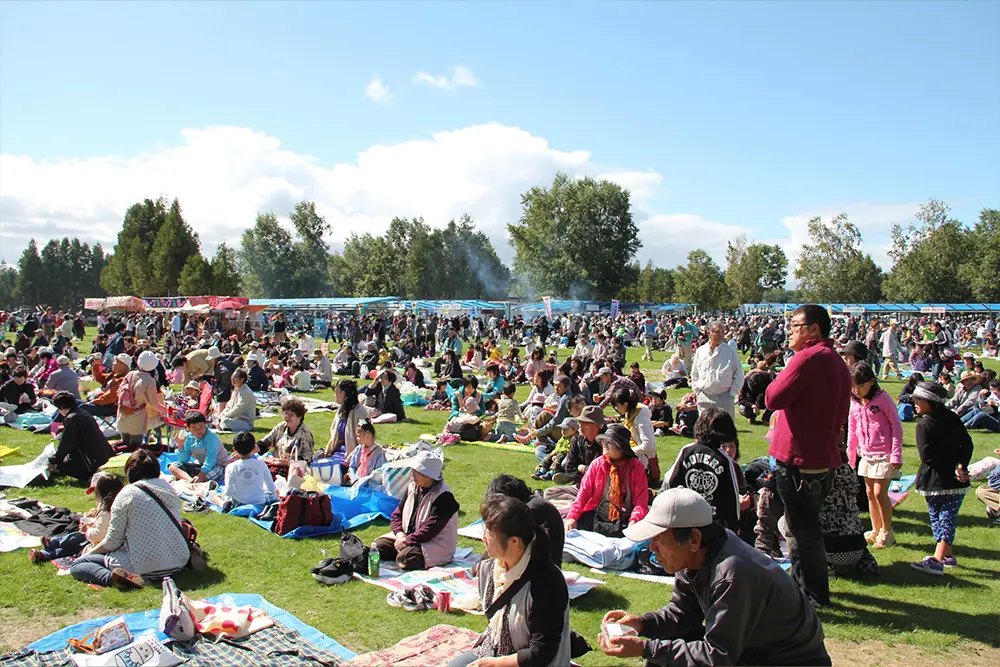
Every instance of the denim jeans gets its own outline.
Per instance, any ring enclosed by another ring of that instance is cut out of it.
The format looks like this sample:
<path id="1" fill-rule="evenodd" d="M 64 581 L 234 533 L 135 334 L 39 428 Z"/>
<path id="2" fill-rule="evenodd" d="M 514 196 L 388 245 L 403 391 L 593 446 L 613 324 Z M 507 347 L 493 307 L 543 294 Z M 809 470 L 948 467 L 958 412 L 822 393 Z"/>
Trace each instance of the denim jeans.
<path id="1" fill-rule="evenodd" d="M 967 429 L 974 429 L 981 428 L 994 433 L 1000 432 L 1000 422 L 996 417 L 979 410 L 972 410 L 961 417 L 961 420 Z"/>
<path id="2" fill-rule="evenodd" d="M 43 550 L 50 560 L 79 555 L 83 548 L 88 543 L 84 533 L 76 531 L 53 537 L 48 540 L 48 548 Z"/>
<path id="3" fill-rule="evenodd" d="M 792 535 L 787 538 L 791 555 L 792 575 L 808 594 L 819 604 L 829 604 L 829 583 L 824 538 L 820 523 L 820 512 L 825 498 L 832 489 L 834 474 L 833 470 L 817 474 L 804 474 L 796 467 L 777 461 L 775 473 L 776 490 L 784 503 L 786 522 Z"/>
<path id="4" fill-rule="evenodd" d="M 111 569 L 105 555 L 99 555 L 91 554 L 79 558 L 70 567 L 70 573 L 76 580 L 108 588 L 111 584 Z"/>

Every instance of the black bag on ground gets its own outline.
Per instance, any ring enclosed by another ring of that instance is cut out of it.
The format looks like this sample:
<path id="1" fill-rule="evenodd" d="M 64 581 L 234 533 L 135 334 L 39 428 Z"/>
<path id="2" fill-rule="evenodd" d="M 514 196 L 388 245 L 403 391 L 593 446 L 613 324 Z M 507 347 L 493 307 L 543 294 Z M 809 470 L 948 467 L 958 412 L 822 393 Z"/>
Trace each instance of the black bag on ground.
<path id="1" fill-rule="evenodd" d="M 340 545 L 340 560 L 350 565 L 355 572 L 368 577 L 369 571 L 369 557 L 370 549 L 355 535 L 345 532 L 341 534 Z"/>

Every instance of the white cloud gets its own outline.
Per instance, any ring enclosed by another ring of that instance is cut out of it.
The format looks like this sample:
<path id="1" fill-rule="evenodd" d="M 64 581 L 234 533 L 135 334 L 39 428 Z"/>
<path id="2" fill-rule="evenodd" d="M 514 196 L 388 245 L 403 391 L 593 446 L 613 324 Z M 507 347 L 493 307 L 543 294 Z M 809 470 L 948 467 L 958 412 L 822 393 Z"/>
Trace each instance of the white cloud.
<path id="1" fill-rule="evenodd" d="M 394 96 L 389 87 L 382 82 L 378 74 L 375 74 L 365 87 L 364 92 L 364 97 L 374 102 L 382 104 L 387 104 L 393 100 Z"/>
<path id="2" fill-rule="evenodd" d="M 470 68 L 464 65 L 459 65 L 451 68 L 451 78 L 446 75 L 433 75 L 421 70 L 416 73 L 411 80 L 412 82 L 452 91 L 462 87 L 473 87 L 481 85 Z"/>
<path id="3" fill-rule="evenodd" d="M 637 259 L 669 268 L 685 262 L 689 250 L 703 247 L 722 266 L 727 241 L 741 233 L 760 239 L 758 230 L 709 219 L 698 214 L 654 210 L 648 203 L 662 193 L 662 176 L 654 171 L 632 171 L 597 164 L 588 150 L 560 150 L 523 129 L 492 123 L 436 133 L 425 139 L 369 147 L 352 162 L 324 165 L 313 156 L 282 149 L 279 139 L 241 126 L 182 130 L 180 145 L 163 147 L 131 157 L 99 156 L 43 161 L 20 155 L 0 154 L 0 257 L 14 263 L 31 236 L 44 243 L 48 238 L 71 235 L 112 248 L 126 208 L 142 198 L 178 197 L 188 221 L 199 234 L 208 255 L 223 241 L 237 247 L 243 230 L 252 225 L 258 212 L 274 211 L 283 220 L 298 200 L 311 199 L 333 227 L 328 240 L 335 249 L 353 232 L 383 233 L 394 216 L 420 217 L 439 227 L 467 212 L 492 240 L 503 260 L 511 262 L 513 252 L 507 241 L 506 225 L 520 218 L 520 194 L 533 186 L 548 185 L 557 170 L 571 175 L 607 178 L 631 189 L 634 215 L 643 243 Z M 868 234 L 910 214 L 915 207 L 859 205 L 845 208 L 862 228 L 868 242 L 877 245 L 878 236 Z M 807 214 L 785 218 L 789 236 L 772 240 L 789 248 L 802 242 Z"/>

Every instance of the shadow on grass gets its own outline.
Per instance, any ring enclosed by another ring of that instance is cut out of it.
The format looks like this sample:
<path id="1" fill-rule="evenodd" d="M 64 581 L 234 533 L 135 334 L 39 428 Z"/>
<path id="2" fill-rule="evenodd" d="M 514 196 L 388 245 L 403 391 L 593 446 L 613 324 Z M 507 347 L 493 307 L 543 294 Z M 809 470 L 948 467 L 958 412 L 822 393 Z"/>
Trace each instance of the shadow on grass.
<path id="1" fill-rule="evenodd" d="M 178 587 L 187 593 L 209 587 L 221 583 L 226 579 L 226 575 L 223 571 L 213 568 L 210 560 L 207 568 L 201 572 L 196 572 L 186 569 L 181 573 L 172 578 L 176 581 Z"/>
<path id="2" fill-rule="evenodd" d="M 628 609 L 629 605 L 629 600 L 621 595 L 605 588 L 601 587 L 596 587 L 585 595 L 581 597 L 571 601 L 571 608 L 578 611 L 605 611 L 613 609 Z"/>
<path id="3" fill-rule="evenodd" d="M 993 647 L 1000 647 L 1000 638 L 997 631 L 997 617 L 995 611 L 988 611 L 981 614 L 971 614 L 933 607 L 928 604 L 918 604 L 853 593 L 839 593 L 833 606 L 823 609 L 820 616 L 824 622 L 833 622 L 843 626 L 882 627 L 894 634 L 924 630 L 950 635 L 958 635 L 966 639 L 981 642 Z M 947 576 L 944 580 L 954 585 L 955 581 Z"/>
<path id="4" fill-rule="evenodd" d="M 940 577 L 924 574 L 913 569 L 908 562 L 896 562 L 886 565 L 880 565 L 881 576 L 878 578 L 884 583 L 903 584 L 909 587 L 936 588 L 946 587 L 952 589 L 983 589 L 988 587 L 983 584 L 971 581 L 962 577 L 962 568 L 946 570 L 946 574 Z"/>

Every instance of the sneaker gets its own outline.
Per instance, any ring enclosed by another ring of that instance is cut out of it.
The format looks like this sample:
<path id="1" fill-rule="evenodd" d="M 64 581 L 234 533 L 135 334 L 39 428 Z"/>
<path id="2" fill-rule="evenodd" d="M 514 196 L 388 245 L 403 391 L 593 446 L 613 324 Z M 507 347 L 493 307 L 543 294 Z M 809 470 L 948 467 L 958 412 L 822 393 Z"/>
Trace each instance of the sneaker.
<path id="1" fill-rule="evenodd" d="M 571 482 L 572 478 L 564 472 L 558 472 L 553 476 L 551 481 L 557 484 L 567 484 Z"/>
<path id="2" fill-rule="evenodd" d="M 895 546 L 896 542 L 894 531 L 880 531 L 879 535 L 872 547 L 876 549 L 881 549 Z"/>
<path id="3" fill-rule="evenodd" d="M 29 554 L 29 561 L 34 564 L 38 564 L 46 562 L 50 559 L 40 550 L 36 549 L 30 549 Z"/>
<path id="4" fill-rule="evenodd" d="M 48 551 L 50 548 L 50 540 L 51 538 L 43 536 L 41 540 L 42 549 Z M 988 513 L 991 510 L 987 509 Z"/>
<path id="5" fill-rule="evenodd" d="M 111 573 L 111 584 L 122 590 L 140 589 L 145 586 L 145 582 L 142 576 L 128 572 L 120 568 L 114 568 Z"/>
<path id="6" fill-rule="evenodd" d="M 539 480 L 539 481 L 543 479 L 543 473 L 539 471 L 536 471 L 531 474 L 531 479 L 535 480 Z"/>
<path id="7" fill-rule="evenodd" d="M 311 573 L 316 574 L 321 570 L 327 567 L 333 563 L 335 559 L 333 558 L 327 558 L 322 560 L 319 564 L 311 568 Z"/>
<path id="8" fill-rule="evenodd" d="M 944 565 L 932 556 L 930 556 L 919 562 L 909 564 L 913 569 L 924 573 L 936 576 L 943 576 L 944 570 Z"/>
<path id="9" fill-rule="evenodd" d="M 941 561 L 942 565 L 946 568 L 958 568 L 958 562 L 956 557 L 950 556 L 951 557 L 946 557 Z"/>

